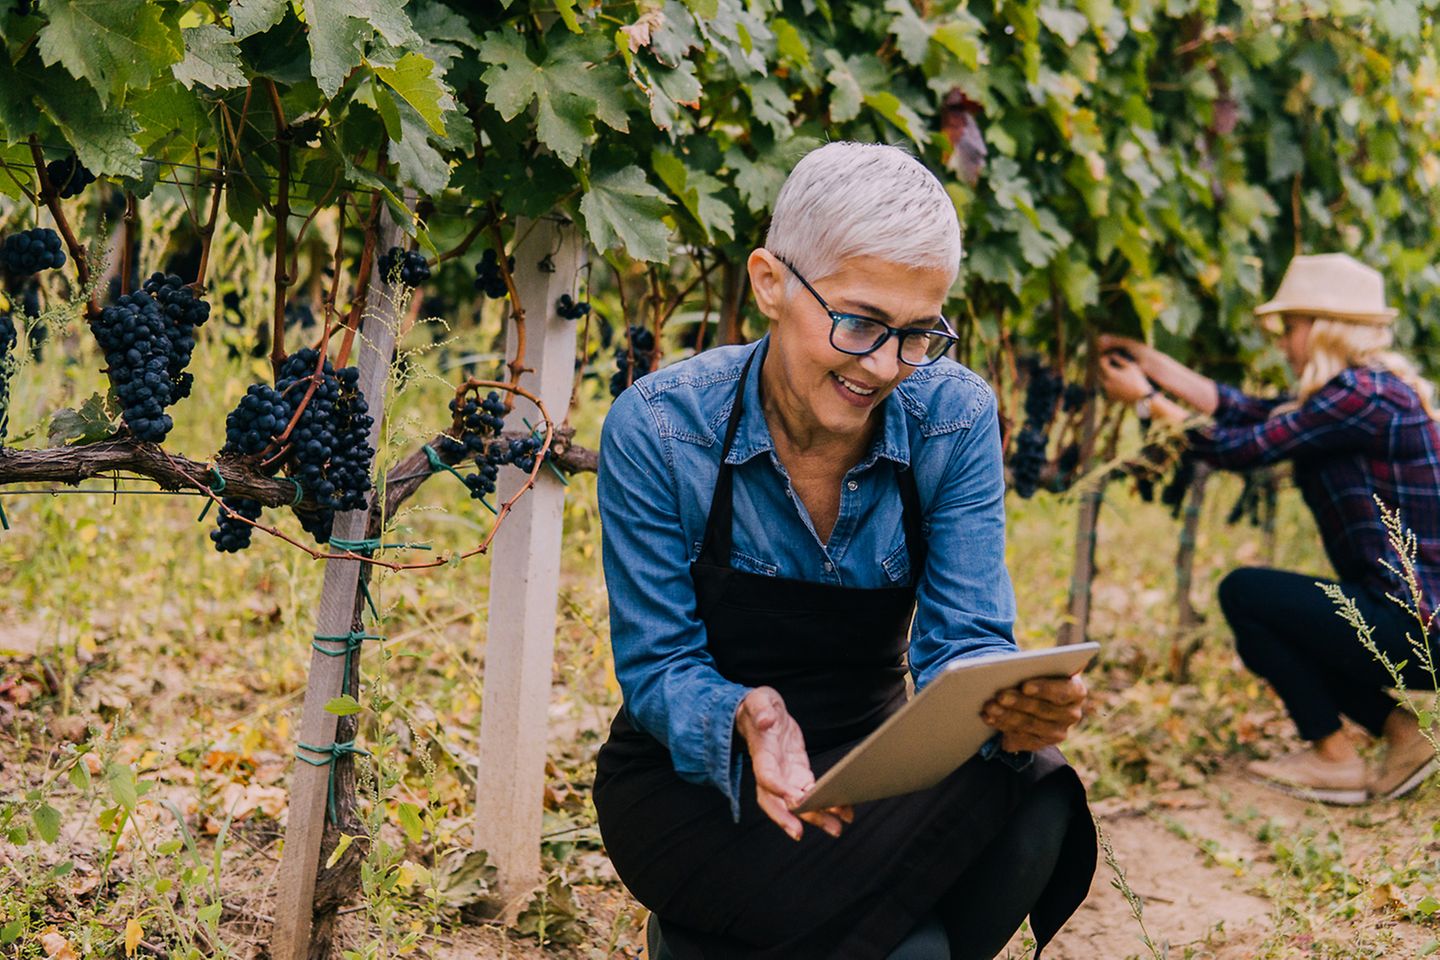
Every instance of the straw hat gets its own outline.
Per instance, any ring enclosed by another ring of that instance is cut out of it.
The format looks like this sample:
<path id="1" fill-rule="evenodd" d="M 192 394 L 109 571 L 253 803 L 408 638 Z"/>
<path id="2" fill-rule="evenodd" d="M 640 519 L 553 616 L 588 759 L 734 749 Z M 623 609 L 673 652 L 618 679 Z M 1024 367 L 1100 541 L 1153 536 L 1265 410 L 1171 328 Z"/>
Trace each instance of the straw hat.
<path id="1" fill-rule="evenodd" d="M 1388 325 L 1399 311 L 1386 306 L 1382 277 L 1379 272 L 1342 253 L 1297 256 L 1292 259 L 1273 299 L 1257 308 L 1254 313 L 1260 317 L 1281 313 L 1293 313 L 1364 324 Z"/>

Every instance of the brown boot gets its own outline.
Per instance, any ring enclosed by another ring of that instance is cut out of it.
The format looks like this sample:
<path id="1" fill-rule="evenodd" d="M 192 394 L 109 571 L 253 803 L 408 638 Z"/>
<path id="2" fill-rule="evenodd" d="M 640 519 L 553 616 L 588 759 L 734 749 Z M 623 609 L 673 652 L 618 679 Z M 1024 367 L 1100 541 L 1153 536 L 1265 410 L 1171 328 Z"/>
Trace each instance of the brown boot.
<path id="1" fill-rule="evenodd" d="M 1247 770 L 1270 787 L 1303 799 L 1341 805 L 1355 805 L 1367 802 L 1370 798 L 1364 761 L 1358 757 L 1340 762 L 1326 760 L 1313 749 L 1306 749 L 1269 761 L 1254 761 L 1247 765 Z"/>

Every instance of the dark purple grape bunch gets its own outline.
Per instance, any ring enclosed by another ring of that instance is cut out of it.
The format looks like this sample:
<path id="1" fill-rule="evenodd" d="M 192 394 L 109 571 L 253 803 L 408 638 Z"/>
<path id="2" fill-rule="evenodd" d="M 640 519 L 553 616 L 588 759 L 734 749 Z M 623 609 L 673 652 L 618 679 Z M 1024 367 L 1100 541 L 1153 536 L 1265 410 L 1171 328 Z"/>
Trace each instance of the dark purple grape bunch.
<path id="1" fill-rule="evenodd" d="M 499 467 L 508 461 L 508 447 L 498 441 L 504 428 L 504 418 L 507 412 L 504 401 L 496 391 L 490 391 L 482 400 L 468 395 L 462 402 L 454 398 L 450 403 L 450 410 L 461 431 L 459 439 L 447 435 L 441 442 L 441 450 L 450 458 L 460 460 L 469 458 L 473 461 L 474 471 L 462 477 L 472 499 L 482 499 L 496 490 Z"/>
<path id="2" fill-rule="evenodd" d="M 17 278 L 27 277 L 44 270 L 59 268 L 65 264 L 66 258 L 60 236 L 51 228 L 36 228 L 9 235 L 0 247 L 0 265 L 6 273 Z"/>
<path id="3" fill-rule="evenodd" d="M 1048 462 L 1049 428 L 1064 391 L 1064 378 L 1037 357 L 1028 357 L 1021 361 L 1020 368 L 1028 374 L 1024 406 L 1025 420 L 1017 436 L 1010 461 L 1012 484 L 1018 496 L 1029 499 L 1039 488 L 1043 471 Z"/>
<path id="4" fill-rule="evenodd" d="M 68 199 L 78 195 L 97 178 L 82 164 L 74 154 L 70 154 L 63 158 L 46 163 L 46 173 L 59 198 Z"/>
<path id="5" fill-rule="evenodd" d="M 282 365 L 275 389 L 297 407 L 311 386 L 311 378 L 319 368 L 319 380 L 291 435 L 290 473 L 323 510 L 338 511 L 364 508 L 371 485 L 369 470 L 374 451 L 369 442 L 369 433 L 374 421 L 358 385 L 358 370 L 352 366 L 337 370 L 312 347 L 293 353 Z"/>
<path id="6" fill-rule="evenodd" d="M 1061 400 L 1061 410 L 1065 415 L 1076 413 L 1083 409 L 1091 396 L 1091 391 L 1082 384 L 1073 382 L 1065 385 Z"/>
<path id="7" fill-rule="evenodd" d="M 557 313 L 562 319 L 576 321 L 586 316 L 591 310 L 589 303 L 584 301 L 576 301 L 568 294 L 562 294 L 557 301 L 556 306 Z"/>
<path id="8" fill-rule="evenodd" d="M 476 275 L 474 285 L 476 290 L 493 299 L 502 299 L 508 295 L 508 288 L 500 268 L 497 255 L 494 249 L 485 250 L 475 268 Z M 509 256 L 506 261 L 507 271 L 514 271 L 514 256 Z"/>
<path id="9" fill-rule="evenodd" d="M 191 359 L 196 342 L 194 330 L 208 320 L 211 306 L 176 275 L 156 272 L 142 284 L 143 291 L 151 295 L 160 305 L 166 317 L 171 341 L 167 367 L 173 383 L 172 403 L 190 395 L 194 376 L 184 371 Z"/>
<path id="10" fill-rule="evenodd" d="M 294 407 L 303 391 L 295 391 L 289 396 L 266 384 L 252 384 L 235 409 L 228 414 L 226 420 L 226 441 L 221 453 L 244 455 L 253 455 L 263 452 L 278 434 L 284 431 L 293 414 Z"/>
<path id="11" fill-rule="evenodd" d="M 111 385 L 122 405 L 123 419 L 133 435 L 141 441 L 161 442 L 174 424 L 164 409 L 188 394 L 193 380 L 185 371 L 195 346 L 194 326 L 208 315 L 208 305 L 196 300 L 189 290 L 180 296 L 162 274 L 143 289 L 121 297 L 103 310 L 91 327 L 105 356 Z"/>
<path id="12" fill-rule="evenodd" d="M 311 330 L 317 326 L 317 321 L 312 308 L 309 304 L 301 302 L 291 302 L 286 305 L 285 312 L 285 325 L 287 329 Z"/>
<path id="13" fill-rule="evenodd" d="M 424 255 L 417 251 L 406 251 L 395 245 L 379 257 L 379 269 L 381 277 L 388 282 L 393 282 L 398 278 L 399 283 L 411 288 L 418 288 L 430 278 L 430 266 Z"/>
<path id="14" fill-rule="evenodd" d="M 9 402 L 8 389 L 12 362 L 11 358 L 18 341 L 18 335 L 11 311 L 0 311 L 0 441 L 6 436 L 8 425 Z"/>
<path id="15" fill-rule="evenodd" d="M 1161 503 L 1170 509 L 1172 517 L 1178 519 L 1184 508 L 1185 502 L 1194 482 L 1196 471 L 1196 460 L 1187 452 L 1183 452 L 1176 460 L 1173 471 L 1168 481 L 1160 492 Z"/>
<path id="16" fill-rule="evenodd" d="M 646 327 L 633 325 L 627 328 L 624 341 L 616 346 L 614 354 L 617 369 L 610 382 L 611 397 L 618 397 L 631 383 L 651 370 L 655 357 L 655 340 L 653 332 Z"/>
<path id="17" fill-rule="evenodd" d="M 221 500 L 224 506 L 239 516 L 234 516 L 222 510 L 219 514 L 216 528 L 212 529 L 209 535 L 217 551 L 224 553 L 238 552 L 250 547 L 253 527 L 239 518 L 242 517 L 250 521 L 258 521 L 262 512 L 262 504 L 258 501 L 246 498 L 227 498 Z"/>

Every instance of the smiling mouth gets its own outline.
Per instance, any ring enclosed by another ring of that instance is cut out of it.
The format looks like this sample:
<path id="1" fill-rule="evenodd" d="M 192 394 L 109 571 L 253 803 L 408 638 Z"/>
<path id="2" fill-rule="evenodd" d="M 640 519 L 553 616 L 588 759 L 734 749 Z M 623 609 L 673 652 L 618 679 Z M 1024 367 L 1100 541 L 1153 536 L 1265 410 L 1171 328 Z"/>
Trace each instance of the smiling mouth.
<path id="1" fill-rule="evenodd" d="M 878 387 L 863 387 L 845 378 L 837 373 L 832 372 L 832 376 L 848 391 L 860 397 L 867 397 L 871 396 L 877 392 Z"/>

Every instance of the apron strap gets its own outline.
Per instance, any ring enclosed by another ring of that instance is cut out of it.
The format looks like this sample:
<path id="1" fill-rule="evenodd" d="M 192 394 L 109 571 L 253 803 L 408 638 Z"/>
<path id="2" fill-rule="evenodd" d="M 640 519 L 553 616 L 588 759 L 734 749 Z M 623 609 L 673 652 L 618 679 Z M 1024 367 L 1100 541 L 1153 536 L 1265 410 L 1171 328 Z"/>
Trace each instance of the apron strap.
<path id="1" fill-rule="evenodd" d="M 755 357 L 763 347 L 752 351 L 741 371 L 721 450 L 719 469 L 702 543 L 699 560 L 719 566 L 728 566 L 733 543 L 733 466 L 727 459 L 744 412 L 744 399 L 749 373 Z"/>
<path id="2" fill-rule="evenodd" d="M 923 531 L 923 511 L 913 470 L 909 466 L 903 467 L 897 465 L 895 469 L 902 505 L 902 521 L 910 563 L 911 584 L 918 583 L 928 555 L 928 548 Z"/>

